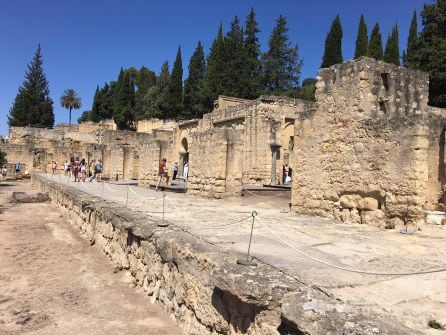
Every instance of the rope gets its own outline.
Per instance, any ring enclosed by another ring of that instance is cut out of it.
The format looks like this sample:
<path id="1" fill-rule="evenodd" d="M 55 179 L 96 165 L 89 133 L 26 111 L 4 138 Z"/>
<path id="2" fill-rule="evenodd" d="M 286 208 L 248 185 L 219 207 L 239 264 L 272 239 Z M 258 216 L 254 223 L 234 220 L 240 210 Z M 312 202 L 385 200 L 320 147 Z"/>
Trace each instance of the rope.
<path id="1" fill-rule="evenodd" d="M 446 268 L 419 271 L 415 272 L 404 272 L 400 273 L 390 272 L 378 272 L 358 270 L 335 265 L 325 261 L 316 258 L 309 255 L 304 252 L 297 249 L 287 242 L 281 238 L 273 231 L 267 226 L 257 217 L 258 222 L 274 236 L 282 243 L 297 253 L 316 262 L 330 267 L 349 272 L 364 274 L 372 275 L 393 276 L 400 276 L 415 275 L 435 273 L 442 272 L 446 272 Z"/>
<path id="2" fill-rule="evenodd" d="M 270 195 L 259 195 L 252 192 L 246 189 L 242 190 L 249 193 L 252 195 L 260 197 L 270 197 L 272 196 Z M 277 195 L 273 195 L 272 197 L 277 197 L 283 195 L 281 194 L 275 194 Z"/>
<path id="3" fill-rule="evenodd" d="M 150 201 L 155 201 L 161 199 L 162 199 L 162 197 L 154 198 L 146 198 L 143 196 L 134 191 L 130 186 L 129 189 L 133 194 L 135 194 L 139 199 L 143 199 L 143 202 Z"/>

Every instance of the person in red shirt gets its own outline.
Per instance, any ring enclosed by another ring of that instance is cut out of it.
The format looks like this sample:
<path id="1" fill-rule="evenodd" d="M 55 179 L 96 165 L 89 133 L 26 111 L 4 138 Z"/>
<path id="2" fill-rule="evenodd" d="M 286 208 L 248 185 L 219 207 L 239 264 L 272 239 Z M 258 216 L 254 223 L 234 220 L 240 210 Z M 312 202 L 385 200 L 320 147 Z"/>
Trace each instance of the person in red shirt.
<path id="1" fill-rule="evenodd" d="M 168 185 L 169 178 L 168 171 L 165 158 L 163 158 L 159 166 L 158 176 L 158 180 L 155 189 L 155 191 L 158 191 L 158 187 L 162 179 L 165 178 L 166 180 L 166 185 Z"/>

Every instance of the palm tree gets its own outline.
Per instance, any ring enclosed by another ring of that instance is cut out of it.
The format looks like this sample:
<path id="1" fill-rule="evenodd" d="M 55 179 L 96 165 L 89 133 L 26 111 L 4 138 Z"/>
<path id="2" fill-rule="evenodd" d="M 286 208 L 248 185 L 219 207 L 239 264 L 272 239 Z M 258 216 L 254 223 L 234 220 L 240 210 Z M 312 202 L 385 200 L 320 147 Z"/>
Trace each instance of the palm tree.
<path id="1" fill-rule="evenodd" d="M 81 99 L 73 89 L 68 89 L 64 91 L 64 95 L 60 98 L 60 102 L 62 107 L 69 109 L 69 123 L 71 126 L 71 112 L 73 108 L 78 110 L 81 106 Z"/>

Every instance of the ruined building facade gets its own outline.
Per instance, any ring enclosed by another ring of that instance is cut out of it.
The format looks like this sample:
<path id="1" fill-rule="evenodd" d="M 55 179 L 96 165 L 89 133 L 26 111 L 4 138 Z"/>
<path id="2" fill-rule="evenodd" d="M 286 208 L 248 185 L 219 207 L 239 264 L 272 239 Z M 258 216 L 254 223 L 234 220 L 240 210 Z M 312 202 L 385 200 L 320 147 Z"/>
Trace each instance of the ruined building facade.
<path id="1" fill-rule="evenodd" d="M 372 224 L 389 227 L 406 222 L 423 223 L 426 209 L 433 210 L 444 204 L 445 164 L 445 110 L 428 106 L 428 75 L 364 57 L 359 59 L 319 70 L 315 103 L 290 98 L 263 96 L 253 101 L 222 97 L 216 102 L 214 111 L 198 119 L 181 122 L 150 120 L 138 122 L 138 132 L 118 131 L 104 125 L 59 126 L 54 129 L 11 128 L 8 142 L 2 145 L 10 162 L 21 161 L 30 172 L 45 170 L 53 159 L 60 165 L 72 156 L 103 160 L 105 176 L 114 179 L 138 179 L 139 185 L 147 187 L 155 182 L 160 159 L 166 157 L 170 166 L 177 160 L 180 166 L 180 176 L 185 162 L 189 163 L 188 193 L 212 197 L 221 197 L 237 194 L 243 185 L 265 185 L 281 183 L 282 165 L 287 163 L 293 170 L 291 205 L 295 212 L 333 217 L 343 221 Z"/>

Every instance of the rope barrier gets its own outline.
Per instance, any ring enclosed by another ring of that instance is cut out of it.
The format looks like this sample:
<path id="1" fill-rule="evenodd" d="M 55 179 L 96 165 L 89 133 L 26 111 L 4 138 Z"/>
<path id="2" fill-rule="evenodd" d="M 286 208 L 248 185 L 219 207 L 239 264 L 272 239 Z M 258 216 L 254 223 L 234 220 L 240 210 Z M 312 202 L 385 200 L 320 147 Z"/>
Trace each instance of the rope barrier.
<path id="1" fill-rule="evenodd" d="M 136 195 L 140 200 L 141 198 L 143 202 L 150 201 L 154 201 L 162 199 L 162 197 L 154 198 L 147 198 L 141 195 L 136 192 L 130 187 L 129 189 L 130 191 L 131 192 Z"/>
<path id="2" fill-rule="evenodd" d="M 442 272 L 446 272 L 446 268 L 419 271 L 411 272 L 403 272 L 399 273 L 393 272 L 380 272 L 366 271 L 348 268 L 340 266 L 321 260 L 309 255 L 302 251 L 297 249 L 289 243 L 285 241 L 267 226 L 264 224 L 260 218 L 257 218 L 258 222 L 270 233 L 274 236 L 282 243 L 297 253 L 301 255 L 318 263 L 334 268 L 348 272 L 358 273 L 363 274 L 371 275 L 394 276 L 400 276 L 417 275 L 435 273 Z"/>
<path id="3" fill-rule="evenodd" d="M 259 195 L 252 192 L 246 189 L 242 190 L 249 193 L 252 195 L 260 197 L 270 197 L 272 196 L 270 195 Z M 279 194 L 281 193 L 274 195 L 271 197 L 277 197 L 282 195 L 284 194 Z"/>

